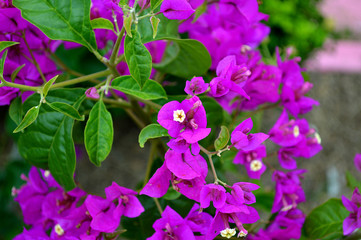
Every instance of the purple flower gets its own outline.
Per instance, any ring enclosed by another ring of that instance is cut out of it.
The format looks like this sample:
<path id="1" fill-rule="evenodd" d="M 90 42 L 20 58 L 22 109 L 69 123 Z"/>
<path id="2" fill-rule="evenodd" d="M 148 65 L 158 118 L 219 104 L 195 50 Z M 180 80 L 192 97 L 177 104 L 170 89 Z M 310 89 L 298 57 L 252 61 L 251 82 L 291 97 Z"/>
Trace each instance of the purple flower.
<path id="1" fill-rule="evenodd" d="M 231 138 L 232 146 L 240 150 L 247 151 L 253 150 L 256 148 L 269 137 L 268 135 L 263 133 L 259 133 L 249 134 L 253 126 L 252 118 L 248 118 L 239 124 L 233 131 L 231 135 Z"/>
<path id="2" fill-rule="evenodd" d="M 345 207 L 350 213 L 350 214 L 343 222 L 343 235 L 347 235 L 351 234 L 354 230 L 361 227 L 361 196 L 358 188 L 355 188 L 351 200 L 348 199 L 344 196 L 342 196 L 342 202 Z"/>
<path id="3" fill-rule="evenodd" d="M 297 170 L 286 173 L 279 171 L 274 171 L 272 178 L 272 180 L 276 182 L 276 188 L 275 197 L 272 209 L 272 214 L 280 210 L 283 211 L 287 211 L 293 208 L 296 208 L 298 203 L 305 201 L 305 195 L 303 190 L 301 186 L 300 177 L 302 177 L 302 174 L 306 172 L 306 170 Z"/>
<path id="4" fill-rule="evenodd" d="M 196 240 L 192 230 L 187 221 L 182 218 L 178 213 L 168 206 L 167 206 L 161 215 L 162 217 L 154 222 L 153 227 L 155 229 L 155 233 L 150 237 L 146 240 L 161 240 L 167 239 L 190 240 Z"/>
<path id="5" fill-rule="evenodd" d="M 226 200 L 226 191 L 224 187 L 216 184 L 210 184 L 203 186 L 203 187 L 200 194 L 200 203 L 202 208 L 207 208 L 210 204 L 211 200 L 212 201 L 215 208 L 220 208 L 225 204 Z"/>
<path id="6" fill-rule="evenodd" d="M 198 204 L 194 204 L 194 205 L 188 214 L 185 218 L 186 222 L 187 220 L 187 225 L 191 228 L 193 232 L 198 232 L 203 235 L 205 235 L 208 231 L 208 230 L 213 218 L 210 214 L 204 212 L 200 212 L 200 207 Z"/>
<path id="7" fill-rule="evenodd" d="M 263 164 L 262 159 L 263 158 L 267 156 L 266 149 L 265 145 L 261 145 L 259 146 L 253 150 L 249 151 L 239 151 L 235 157 L 233 161 L 234 164 L 242 164 L 245 166 L 247 173 L 250 178 L 256 179 L 260 179 L 260 176 L 265 172 L 266 168 L 265 164 Z"/>
<path id="8" fill-rule="evenodd" d="M 162 12 L 166 18 L 171 19 L 181 20 L 189 18 L 195 11 L 188 2 L 189 1 L 183 0 L 164 0 L 161 5 L 160 10 L 160 12 Z"/>
<path id="9" fill-rule="evenodd" d="M 94 87 L 92 87 L 90 88 L 85 91 L 86 97 L 95 99 L 99 99 L 100 95 L 99 97 L 99 93 L 98 93 L 96 88 Z"/>
<path id="10" fill-rule="evenodd" d="M 243 65 L 236 65 L 236 57 L 233 55 L 231 55 L 226 57 L 220 61 L 217 67 L 216 74 L 217 72 L 217 77 L 213 79 L 210 83 L 211 89 L 211 95 L 215 97 L 222 97 L 230 91 L 234 92 L 247 99 L 249 99 L 249 97 L 243 89 L 244 85 L 245 85 L 247 80 L 251 73 L 247 68 L 247 66 Z"/>
<path id="11" fill-rule="evenodd" d="M 144 209 L 139 201 L 135 196 L 137 192 L 120 186 L 114 182 L 110 186 L 105 189 L 106 199 L 97 196 L 89 195 L 85 201 L 85 204 L 89 213 L 93 218 L 90 224 L 91 227 L 95 230 L 103 232 L 114 232 L 119 225 L 120 219 L 122 215 L 133 218 L 139 216 L 144 210 Z"/>
<path id="12" fill-rule="evenodd" d="M 192 95 L 192 96 L 204 93 L 208 88 L 209 86 L 209 84 L 204 82 L 203 78 L 201 77 L 195 77 L 190 80 L 191 81 L 186 81 L 186 86 L 184 90 L 187 94 Z"/>
<path id="13" fill-rule="evenodd" d="M 175 138 L 180 137 L 186 140 L 187 144 L 192 144 L 197 142 L 209 135 L 211 128 L 206 128 L 207 124 L 206 113 L 201 101 L 197 96 L 195 96 L 189 99 L 186 99 L 180 103 L 176 101 L 172 101 L 164 105 L 161 109 L 158 114 L 158 123 L 162 126 L 167 129 L 170 136 Z"/>
<path id="14" fill-rule="evenodd" d="M 207 164 L 204 158 L 199 155 L 193 156 L 189 149 L 184 153 L 178 153 L 169 149 L 165 156 L 165 162 L 155 173 L 150 179 L 140 193 L 153 197 L 162 197 L 167 192 L 169 185 L 170 180 L 174 189 L 180 192 L 189 198 L 198 201 L 201 188 L 205 184 L 205 180 L 208 171 Z"/>
<path id="15" fill-rule="evenodd" d="M 356 154 L 354 158 L 354 164 L 356 168 L 360 173 L 361 171 L 361 154 Z"/>

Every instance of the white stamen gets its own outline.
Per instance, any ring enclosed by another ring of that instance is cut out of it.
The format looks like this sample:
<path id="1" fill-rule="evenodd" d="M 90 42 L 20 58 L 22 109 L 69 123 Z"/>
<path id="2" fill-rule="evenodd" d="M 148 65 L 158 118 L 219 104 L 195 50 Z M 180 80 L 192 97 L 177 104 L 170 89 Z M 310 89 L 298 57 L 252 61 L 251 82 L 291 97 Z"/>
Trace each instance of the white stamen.
<path id="1" fill-rule="evenodd" d="M 227 228 L 225 229 L 220 232 L 221 236 L 229 239 L 235 235 L 236 234 L 236 230 L 233 228 L 234 229 Z"/>
<path id="2" fill-rule="evenodd" d="M 247 236 L 247 232 L 240 231 L 238 235 L 236 236 L 239 237 L 243 237 Z"/>
<path id="3" fill-rule="evenodd" d="M 64 230 L 63 229 L 60 225 L 61 224 L 56 224 L 54 228 L 55 232 L 60 236 L 62 236 L 64 234 Z"/>
<path id="4" fill-rule="evenodd" d="M 320 143 L 321 145 L 321 139 L 320 135 L 316 132 L 314 135 L 319 145 Z"/>
<path id="5" fill-rule="evenodd" d="M 14 186 L 13 186 L 11 190 L 11 196 L 14 197 L 17 195 L 18 191 Z"/>
<path id="6" fill-rule="evenodd" d="M 44 172 L 44 176 L 47 178 L 48 176 L 49 178 L 50 172 L 49 170 L 45 170 Z"/>
<path id="7" fill-rule="evenodd" d="M 300 134 L 299 128 L 296 124 L 296 126 L 294 126 L 293 131 L 294 137 L 296 137 L 297 138 Z"/>
<path id="8" fill-rule="evenodd" d="M 175 110 L 173 113 L 173 120 L 181 123 L 184 121 L 186 116 L 183 110 Z"/>
<path id="9" fill-rule="evenodd" d="M 263 164 L 262 163 L 260 160 L 256 159 L 257 160 L 253 160 L 250 164 L 250 168 L 251 170 L 257 172 L 255 171 L 259 171 L 262 167 Z"/>
<path id="10" fill-rule="evenodd" d="M 284 207 L 280 210 L 283 211 L 288 211 L 294 207 L 291 205 L 289 205 Z"/>

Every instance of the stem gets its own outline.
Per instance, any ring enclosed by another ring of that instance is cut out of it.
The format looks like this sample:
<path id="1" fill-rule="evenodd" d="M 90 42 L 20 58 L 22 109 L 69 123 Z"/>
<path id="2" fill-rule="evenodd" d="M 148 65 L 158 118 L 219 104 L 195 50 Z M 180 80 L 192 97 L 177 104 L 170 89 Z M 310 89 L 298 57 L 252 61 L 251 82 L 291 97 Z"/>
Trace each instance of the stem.
<path id="1" fill-rule="evenodd" d="M 41 88 L 42 87 L 36 87 L 24 85 L 10 82 L 5 81 L 1 76 L 1 82 L 0 87 L 6 86 L 9 87 L 17 88 L 24 91 L 27 91 L 40 92 Z"/>
<path id="2" fill-rule="evenodd" d="M 163 211 L 159 202 L 157 198 L 153 198 L 154 201 L 160 214 L 164 213 L 163 212 Z"/>
<path id="3" fill-rule="evenodd" d="M 33 61 L 33 65 L 34 64 L 42 79 L 45 84 L 47 81 L 41 69 L 36 60 L 28 43 L 25 36 L 25 32 L 23 32 L 22 37 L 25 43 Z"/>
<path id="4" fill-rule="evenodd" d="M 123 38 L 123 36 L 125 32 L 125 28 L 123 26 L 120 32 L 113 48 L 109 62 L 109 63 L 110 66 L 114 66 L 115 61 L 118 54 L 121 42 Z"/>
<path id="5" fill-rule="evenodd" d="M 202 146 L 200 145 L 199 145 L 202 152 L 205 152 L 203 153 L 207 154 L 209 162 L 210 163 L 212 172 L 214 176 L 215 181 L 213 182 L 218 183 L 219 179 L 218 179 L 214 165 L 212 159 L 212 154 L 213 156 L 212 152 L 210 152 Z"/>
<path id="6" fill-rule="evenodd" d="M 111 99 L 107 98 L 103 98 L 103 102 L 106 103 L 115 105 L 119 106 L 123 108 L 131 108 L 131 105 L 127 102 L 120 99 L 116 100 Z"/>
<path id="7" fill-rule="evenodd" d="M 143 185 L 143 189 L 144 188 L 148 181 L 150 177 L 151 169 L 152 165 L 154 161 L 155 153 L 157 149 L 157 145 L 155 141 L 152 141 L 151 143 L 151 147 L 148 161 L 147 166 L 146 173 Z"/>
<path id="8" fill-rule="evenodd" d="M 131 109 L 125 109 L 125 110 L 129 117 L 133 118 L 132 119 L 137 125 L 140 129 L 144 128 L 146 126 L 134 113 Z"/>
<path id="9" fill-rule="evenodd" d="M 50 55 L 57 63 L 62 69 L 72 75 L 79 77 L 83 76 L 85 75 L 69 68 L 57 55 L 49 51 Z"/>
<path id="10" fill-rule="evenodd" d="M 87 75 L 73 79 L 58 83 L 55 84 L 51 87 L 54 88 L 59 88 L 64 87 L 70 85 L 72 85 L 83 82 L 88 81 L 88 80 L 97 78 L 104 77 L 110 74 L 111 72 L 112 71 L 108 69 L 106 70 L 95 73 Z"/>

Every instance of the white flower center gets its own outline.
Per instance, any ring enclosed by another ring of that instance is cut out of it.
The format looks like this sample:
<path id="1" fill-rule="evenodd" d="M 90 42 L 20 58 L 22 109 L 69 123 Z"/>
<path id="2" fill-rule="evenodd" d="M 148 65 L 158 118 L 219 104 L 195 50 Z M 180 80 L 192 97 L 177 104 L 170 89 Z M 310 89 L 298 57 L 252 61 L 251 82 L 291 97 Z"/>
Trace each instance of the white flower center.
<path id="1" fill-rule="evenodd" d="M 235 235 L 236 234 L 236 230 L 234 229 L 227 228 L 225 229 L 220 232 L 221 236 L 229 239 Z"/>
<path id="2" fill-rule="evenodd" d="M 255 171 L 259 171 L 262 167 L 262 162 L 260 160 L 256 159 L 257 160 L 253 160 L 250 164 L 250 168 L 251 170 L 257 172 Z"/>
<path id="3" fill-rule="evenodd" d="M 49 177 L 50 173 L 50 171 L 49 170 L 45 170 L 44 172 L 44 176 L 47 177 Z"/>
<path id="4" fill-rule="evenodd" d="M 173 113 L 173 119 L 174 121 L 182 123 L 184 121 L 186 116 L 183 110 L 175 110 Z"/>
<path id="5" fill-rule="evenodd" d="M 247 232 L 241 231 L 240 231 L 237 237 L 243 237 L 247 236 Z"/>
<path id="6" fill-rule="evenodd" d="M 294 126 L 293 131 L 294 137 L 296 137 L 297 138 L 300 134 L 299 128 L 296 124 L 296 126 Z"/>
<path id="7" fill-rule="evenodd" d="M 320 143 L 321 145 L 321 139 L 320 135 L 316 132 L 314 135 L 319 145 Z"/>
<path id="8" fill-rule="evenodd" d="M 64 230 L 63 229 L 60 225 L 61 224 L 56 224 L 54 228 L 55 232 L 60 236 L 62 236 L 64 234 Z"/>

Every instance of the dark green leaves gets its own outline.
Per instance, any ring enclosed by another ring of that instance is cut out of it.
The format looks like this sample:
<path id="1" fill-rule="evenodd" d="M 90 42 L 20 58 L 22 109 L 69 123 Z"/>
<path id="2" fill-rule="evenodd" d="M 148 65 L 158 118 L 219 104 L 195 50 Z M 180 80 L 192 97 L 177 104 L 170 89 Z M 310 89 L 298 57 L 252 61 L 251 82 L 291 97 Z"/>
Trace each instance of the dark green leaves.
<path id="1" fill-rule="evenodd" d="M 111 115 L 107 110 L 102 100 L 99 100 L 93 107 L 89 115 L 89 118 L 85 128 L 84 136 L 85 146 L 89 156 L 90 161 L 97 166 L 100 166 L 102 161 L 104 161 L 107 156 L 110 153 L 113 141 L 113 123 Z"/>
<path id="2" fill-rule="evenodd" d="M 60 102 L 55 102 L 53 103 L 47 103 L 51 108 L 59 112 L 63 113 L 63 114 L 76 120 L 83 121 L 84 121 L 84 116 L 81 116 L 77 110 L 72 106 L 66 103 Z"/>
<path id="3" fill-rule="evenodd" d="M 135 80 L 130 76 L 122 76 L 113 80 L 112 85 L 111 83 L 112 88 L 137 97 L 143 99 L 147 100 L 151 100 L 163 98 L 167 98 L 166 92 L 160 84 L 152 80 L 150 80 L 146 81 L 142 89 L 139 86 Z"/>
<path id="4" fill-rule="evenodd" d="M 11 103 L 9 109 L 9 114 L 10 118 L 14 121 L 15 124 L 19 125 L 21 123 L 23 114 L 22 108 L 22 104 L 21 97 L 16 97 Z"/>
<path id="5" fill-rule="evenodd" d="M 14 133 L 15 133 L 19 132 L 23 130 L 35 121 L 38 116 L 39 112 L 40 106 L 35 106 L 31 108 L 30 108 L 25 115 L 22 121 L 21 122 L 13 132 Z"/>
<path id="6" fill-rule="evenodd" d="M 72 137 L 72 132 L 74 119 L 54 110 L 45 104 L 43 104 L 39 112 L 37 119 L 28 127 L 24 131 L 21 135 L 18 142 L 18 146 L 20 154 L 33 165 L 44 168 L 49 167 L 52 174 L 59 184 L 65 187 L 66 191 L 70 190 L 75 187 L 73 176 L 75 169 L 76 158 L 74 145 Z M 85 90 L 81 89 L 57 89 L 49 92 L 46 99 L 48 103 L 61 102 L 66 103 L 77 109 L 85 98 L 84 94 Z M 26 100 L 23 107 L 25 111 L 38 104 L 40 100 L 40 96 L 34 94 Z"/>
<path id="7" fill-rule="evenodd" d="M 47 95 L 49 90 L 54 82 L 55 82 L 59 75 L 58 75 L 54 77 L 47 82 L 46 83 L 43 88 L 42 93 L 43 91 L 43 97 L 44 99 Z"/>
<path id="8" fill-rule="evenodd" d="M 56 40 L 63 40 L 76 42 L 85 46 L 92 51 L 97 48 L 94 33 L 91 26 L 90 19 L 90 1 L 86 0 L 63 0 L 59 1 L 55 0 L 34 0 L 30 1 L 26 0 L 13 0 L 13 5 L 20 9 L 23 17 L 35 25 L 41 30 L 50 38 Z"/>
<path id="9" fill-rule="evenodd" d="M 154 10 L 159 6 L 160 6 L 160 4 L 164 1 L 162 0 L 152 0 L 150 1 L 151 7 L 151 9 Z"/>
<path id="10" fill-rule="evenodd" d="M 3 78 L 4 65 L 7 55 L 7 49 L 3 54 L 0 60 L 0 77 Z"/>
<path id="11" fill-rule="evenodd" d="M 343 231 L 342 227 L 343 221 L 349 214 L 349 213 L 342 204 L 341 200 L 337 199 L 331 199 L 314 209 L 312 211 L 307 217 L 305 221 L 304 227 L 306 235 L 309 239 L 337 239 L 343 236 Z"/>
<path id="12" fill-rule="evenodd" d="M 112 22 L 107 19 L 103 18 L 96 18 L 91 20 L 91 25 L 93 29 L 106 29 L 114 31 L 114 26 Z"/>
<path id="13" fill-rule="evenodd" d="M 0 52 L 9 47 L 14 45 L 18 44 L 18 42 L 8 41 L 1 41 L 0 44 Z"/>
<path id="14" fill-rule="evenodd" d="M 227 144 L 229 140 L 230 136 L 228 128 L 225 126 L 221 126 L 221 130 L 217 138 L 214 143 L 215 149 L 217 151 L 223 149 Z"/>
<path id="15" fill-rule="evenodd" d="M 152 58 L 149 52 L 143 44 L 141 40 L 138 32 L 132 29 L 132 38 L 126 35 L 124 43 L 125 53 L 125 57 L 131 74 L 141 88 L 143 87 L 145 83 L 149 78 L 151 73 L 152 65 Z"/>
<path id="16" fill-rule="evenodd" d="M 151 124 L 143 128 L 139 136 L 138 140 L 141 148 L 145 148 L 144 147 L 145 142 L 149 139 L 152 139 L 160 137 L 169 136 L 168 133 L 167 129 L 164 128 L 158 124 Z"/>
<path id="17" fill-rule="evenodd" d="M 187 39 L 161 38 L 172 42 L 170 46 L 167 48 L 164 59 L 160 64 L 153 64 L 153 67 L 161 71 L 177 76 L 185 78 L 192 78 L 193 76 L 197 76 L 202 75 L 207 72 L 211 64 L 211 58 L 207 50 L 203 44 L 196 40 Z"/>

